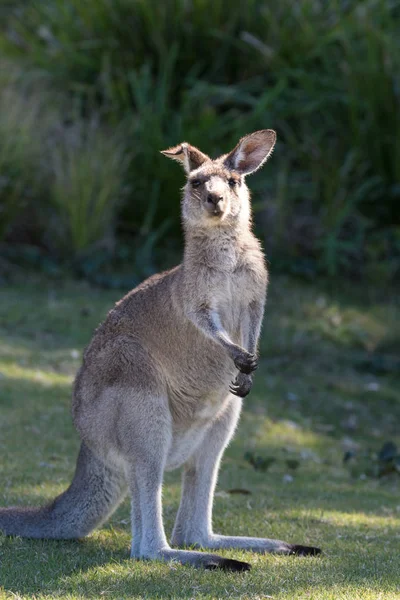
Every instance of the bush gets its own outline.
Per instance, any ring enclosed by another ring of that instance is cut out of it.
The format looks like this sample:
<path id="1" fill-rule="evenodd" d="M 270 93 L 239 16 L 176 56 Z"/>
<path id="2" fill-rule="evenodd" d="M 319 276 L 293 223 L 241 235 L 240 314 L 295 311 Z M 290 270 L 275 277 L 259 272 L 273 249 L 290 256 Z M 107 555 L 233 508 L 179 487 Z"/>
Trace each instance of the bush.
<path id="1" fill-rule="evenodd" d="M 57 139 L 52 139 L 52 147 L 49 153 L 49 197 L 54 206 L 56 226 L 53 228 L 52 241 L 61 255 L 76 257 L 82 256 L 100 242 L 112 245 L 117 209 L 123 195 L 125 174 L 129 156 L 121 140 L 120 134 L 101 128 L 96 118 L 89 121 L 78 120 L 58 131 Z"/>
<path id="2" fill-rule="evenodd" d="M 80 118 L 75 109 L 68 109 L 64 100 L 45 90 L 42 83 L 38 92 L 38 82 L 34 80 L 27 84 L 21 81 L 20 74 L 8 65 L 11 75 L 4 81 L 0 96 L 0 241 L 10 240 L 15 243 L 36 244 L 46 249 L 60 259 L 67 259 L 73 262 L 100 244 L 112 246 L 117 208 L 123 196 L 129 155 L 121 131 L 105 127 L 94 114 L 90 120 Z"/>
<path id="3" fill-rule="evenodd" d="M 400 270 L 400 120 L 399 116 L 400 60 L 399 12 L 396 4 L 382 0 L 369 0 L 325 3 L 321 0 L 284 1 L 273 4 L 258 0 L 239 3 L 172 0 L 163 3 L 155 0 L 28 0 L 7 11 L 7 24 L 0 39 L 0 48 L 28 74 L 40 73 L 54 93 L 60 94 L 79 108 L 79 128 L 90 132 L 94 114 L 100 115 L 102 143 L 89 138 L 79 155 L 67 152 L 69 127 L 63 129 L 66 138 L 51 163 L 58 182 L 50 185 L 49 202 L 70 221 L 68 243 L 73 240 L 75 251 L 104 236 L 104 226 L 94 224 L 118 218 L 118 234 L 137 236 L 152 223 L 155 243 L 162 244 L 162 233 L 176 234 L 179 213 L 178 190 L 184 177 L 156 152 L 185 138 L 211 154 L 227 151 L 245 132 L 270 126 L 278 129 L 279 143 L 273 162 L 253 179 L 257 223 L 273 262 L 291 270 L 306 272 L 376 274 L 380 278 L 394 277 Z M 112 166 L 112 191 L 107 188 L 108 176 L 84 184 L 86 168 L 78 169 L 78 162 L 101 165 L 105 151 Z M 128 167 L 117 168 L 110 155 L 126 156 L 125 147 L 131 149 Z M 100 197 L 93 205 L 104 207 L 104 217 L 91 219 L 94 194 Z M 108 135 L 123 122 L 125 135 L 111 142 Z M 85 198 L 72 216 L 74 201 L 83 188 Z M 94 230 L 72 234 L 71 223 L 76 231 L 92 224 Z M 128 188 L 124 204 L 116 199 Z M 67 186 L 71 204 L 65 212 Z"/>
<path id="4" fill-rule="evenodd" d="M 12 232 L 14 226 L 24 220 L 25 213 L 30 211 L 30 205 L 40 194 L 40 179 L 39 175 L 40 167 L 41 132 L 38 123 L 44 117 L 43 98 L 37 95 L 32 95 L 29 99 L 18 91 L 14 83 L 9 80 L 0 91 L 0 243 Z"/>

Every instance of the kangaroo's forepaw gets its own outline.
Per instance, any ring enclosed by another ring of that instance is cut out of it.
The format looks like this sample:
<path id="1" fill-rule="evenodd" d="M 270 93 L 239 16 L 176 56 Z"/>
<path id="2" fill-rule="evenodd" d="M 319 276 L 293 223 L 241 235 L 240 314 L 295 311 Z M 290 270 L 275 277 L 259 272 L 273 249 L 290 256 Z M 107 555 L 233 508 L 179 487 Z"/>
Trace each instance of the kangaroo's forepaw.
<path id="1" fill-rule="evenodd" d="M 253 382 L 252 380 L 252 376 L 248 374 L 241 373 L 239 372 L 235 379 L 231 384 L 229 388 L 230 392 L 235 395 L 242 398 L 246 397 L 249 393 L 252 387 Z"/>
<path id="2" fill-rule="evenodd" d="M 249 374 L 256 370 L 258 366 L 258 360 L 256 355 L 244 351 L 238 356 L 234 359 L 234 363 L 237 368 L 241 373 L 245 374 Z"/>
<path id="3" fill-rule="evenodd" d="M 290 554 L 300 556 L 316 556 L 322 553 L 321 549 L 317 547 L 313 547 L 301 545 L 292 545 L 291 547 Z"/>

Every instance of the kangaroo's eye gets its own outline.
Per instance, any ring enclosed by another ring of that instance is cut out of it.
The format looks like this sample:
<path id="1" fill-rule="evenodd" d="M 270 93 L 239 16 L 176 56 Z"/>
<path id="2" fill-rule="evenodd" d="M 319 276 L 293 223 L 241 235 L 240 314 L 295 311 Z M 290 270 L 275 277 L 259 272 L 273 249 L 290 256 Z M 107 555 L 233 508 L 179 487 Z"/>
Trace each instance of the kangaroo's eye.
<path id="1" fill-rule="evenodd" d="M 229 186 L 232 188 L 234 188 L 236 185 L 237 181 L 235 179 L 231 178 L 228 181 Z"/>
<path id="2" fill-rule="evenodd" d="M 199 179 L 195 179 L 191 181 L 191 185 L 193 188 L 197 188 L 201 185 L 201 181 Z"/>

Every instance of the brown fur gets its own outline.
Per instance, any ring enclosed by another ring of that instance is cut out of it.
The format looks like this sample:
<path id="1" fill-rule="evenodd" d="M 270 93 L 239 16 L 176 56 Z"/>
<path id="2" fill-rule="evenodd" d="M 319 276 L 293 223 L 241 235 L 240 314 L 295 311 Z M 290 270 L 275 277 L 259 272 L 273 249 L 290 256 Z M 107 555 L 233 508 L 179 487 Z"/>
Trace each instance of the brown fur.
<path id="1" fill-rule="evenodd" d="M 164 470 L 183 466 L 183 494 L 172 538 L 174 545 L 196 544 L 213 548 L 238 547 L 263 552 L 311 552 L 277 540 L 221 536 L 212 533 L 211 516 L 212 500 L 222 453 L 232 436 L 240 415 L 241 399 L 250 392 L 266 295 L 267 272 L 260 244 L 251 231 L 250 200 L 244 177 L 261 166 L 272 152 L 276 134 L 269 129 L 244 137 L 231 153 L 214 160 L 185 142 L 163 153 L 182 163 L 188 176 L 182 202 L 182 215 L 185 237 L 185 250 L 182 264 L 171 270 L 151 277 L 129 293 L 112 309 L 87 348 L 75 382 L 72 409 L 74 423 L 82 439 L 82 447 L 75 477 L 69 489 L 43 510 L 0 509 L 0 527 L 5 533 L 33 537 L 80 537 L 101 523 L 121 501 L 128 485 L 132 498 L 132 556 L 139 558 L 157 558 L 213 568 L 248 569 L 248 564 L 224 559 L 215 555 L 171 548 L 164 533 L 161 510 L 161 484 Z"/>

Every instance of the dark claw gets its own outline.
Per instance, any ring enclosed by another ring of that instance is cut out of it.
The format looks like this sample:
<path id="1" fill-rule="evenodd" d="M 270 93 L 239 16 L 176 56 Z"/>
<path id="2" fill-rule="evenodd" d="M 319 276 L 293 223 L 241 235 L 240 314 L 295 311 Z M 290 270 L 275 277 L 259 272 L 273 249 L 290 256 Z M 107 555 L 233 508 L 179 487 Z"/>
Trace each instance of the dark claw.
<path id="1" fill-rule="evenodd" d="M 235 395 L 242 398 L 246 397 L 249 393 L 250 392 L 250 388 L 246 388 L 242 386 L 232 384 L 229 388 L 230 392 Z"/>
<path id="2" fill-rule="evenodd" d="M 244 374 L 239 372 L 236 377 L 234 381 L 230 385 L 230 392 L 235 395 L 239 397 L 243 398 L 247 396 L 251 390 L 252 386 L 252 375 Z"/>
<path id="3" fill-rule="evenodd" d="M 230 559 L 223 559 L 219 561 L 211 561 L 206 564 L 204 569 L 211 570 L 215 570 L 220 569 L 218 570 L 241 572 L 248 571 L 251 569 L 251 565 L 248 563 L 236 560 Z"/>
<path id="4" fill-rule="evenodd" d="M 312 547 L 300 545 L 292 545 L 291 547 L 290 554 L 298 556 L 314 556 L 318 555 L 322 553 L 321 549 L 316 547 Z"/>

